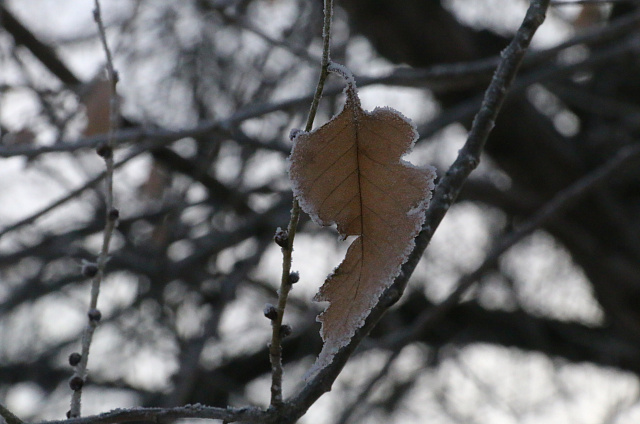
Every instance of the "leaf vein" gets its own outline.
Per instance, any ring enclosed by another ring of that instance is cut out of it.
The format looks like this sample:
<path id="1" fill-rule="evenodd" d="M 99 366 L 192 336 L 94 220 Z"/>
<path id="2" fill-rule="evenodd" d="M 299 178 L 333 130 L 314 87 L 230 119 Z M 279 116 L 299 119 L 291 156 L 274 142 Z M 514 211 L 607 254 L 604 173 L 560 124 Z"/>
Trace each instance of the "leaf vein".
<path id="1" fill-rule="evenodd" d="M 356 146 L 352 145 L 344 152 L 337 158 L 333 161 L 318 175 L 310 182 L 309 186 L 309 190 L 311 190 L 315 185 L 317 181 L 321 178 L 332 168 L 351 150 Z"/>
<path id="2" fill-rule="evenodd" d="M 334 187 L 331 190 L 324 198 L 321 202 L 318 208 L 318 211 L 321 210 L 327 200 L 332 197 L 333 194 L 350 178 L 353 174 L 357 173 L 357 169 L 354 169 L 353 171 L 346 175 L 344 179 Z"/>

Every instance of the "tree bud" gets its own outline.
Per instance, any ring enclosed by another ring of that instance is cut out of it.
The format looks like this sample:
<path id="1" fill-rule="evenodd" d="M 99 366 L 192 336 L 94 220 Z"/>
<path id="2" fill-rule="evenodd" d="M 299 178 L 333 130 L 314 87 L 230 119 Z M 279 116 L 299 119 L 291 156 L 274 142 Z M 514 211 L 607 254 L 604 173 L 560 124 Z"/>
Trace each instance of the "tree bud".
<path id="1" fill-rule="evenodd" d="M 94 309 L 90 309 L 88 313 L 88 316 L 91 321 L 98 322 L 101 320 L 101 314 L 100 310 L 93 308 Z"/>
<path id="2" fill-rule="evenodd" d="M 82 274 L 86 277 L 92 278 L 95 277 L 98 272 L 98 267 L 96 263 L 88 262 L 87 262 L 83 264 L 82 269 Z"/>
<path id="3" fill-rule="evenodd" d="M 77 376 L 73 376 L 69 381 L 69 386 L 71 390 L 76 391 L 81 390 L 84 384 L 84 380 L 81 377 Z"/>
<path id="4" fill-rule="evenodd" d="M 263 312 L 265 317 L 271 320 L 275 320 L 277 318 L 278 314 L 276 307 L 273 305 L 269 303 L 265 305 Z"/>
<path id="5" fill-rule="evenodd" d="M 78 365 L 81 360 L 81 354 L 77 352 L 74 352 L 70 354 L 68 359 L 69 363 L 71 366 L 75 366 Z"/>
<path id="6" fill-rule="evenodd" d="M 274 240 L 276 244 L 283 248 L 287 247 L 288 243 L 288 231 L 283 229 L 280 227 L 278 227 L 274 236 Z"/>
<path id="7" fill-rule="evenodd" d="M 292 331 L 291 325 L 285 324 L 280 327 L 280 332 L 281 338 L 284 338 L 290 335 L 291 335 Z"/>

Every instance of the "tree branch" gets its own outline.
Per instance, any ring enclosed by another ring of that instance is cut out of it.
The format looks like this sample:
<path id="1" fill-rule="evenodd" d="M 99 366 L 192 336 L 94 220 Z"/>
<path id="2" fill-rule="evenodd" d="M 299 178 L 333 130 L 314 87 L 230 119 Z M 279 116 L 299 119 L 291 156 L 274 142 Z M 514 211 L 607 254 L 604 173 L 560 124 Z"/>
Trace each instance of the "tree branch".
<path id="1" fill-rule="evenodd" d="M 603 165 L 560 192 L 535 213 L 532 217 L 513 231 L 502 238 L 492 246 L 483 263 L 472 272 L 459 279 L 453 292 L 438 305 L 423 312 L 408 329 L 395 333 L 389 337 L 387 342 L 397 348 L 404 345 L 421 333 L 439 323 L 452 308 L 456 306 L 466 291 L 490 269 L 496 264 L 501 255 L 525 237 L 575 203 L 583 196 L 616 173 L 624 170 L 626 165 L 640 157 L 640 145 L 623 148 L 612 158 Z"/>
<path id="2" fill-rule="evenodd" d="M 27 28 L 8 10 L 4 4 L 0 2 L 0 25 L 4 27 L 13 37 L 16 44 L 25 46 L 47 69 L 65 84 L 73 86 L 80 85 L 82 81 L 79 80 L 56 54 L 55 50 L 40 40 Z"/>
<path id="3" fill-rule="evenodd" d="M 104 179 L 108 172 L 104 171 L 99 174 L 85 183 L 81 186 L 73 190 L 67 194 L 31 215 L 0 230 L 0 238 L 9 233 L 34 222 L 41 217 L 60 206 L 74 199 L 84 191 L 94 186 Z M 143 147 L 142 149 L 138 149 L 114 164 L 112 168 L 116 169 L 120 167 L 137 156 L 146 151 Z"/>
<path id="4" fill-rule="evenodd" d="M 6 422 L 6 424 L 24 424 L 24 422 L 14 414 L 5 407 L 4 405 L 0 404 L 0 415 Z"/>
<path id="5" fill-rule="evenodd" d="M 150 147 L 162 147 L 180 139 L 190 137 L 197 138 L 216 134 L 233 138 L 240 143 L 276 151 L 288 154 L 290 149 L 286 144 L 265 144 L 247 137 L 237 138 L 231 129 L 245 120 L 262 116 L 272 112 L 299 107 L 313 100 L 314 94 L 308 94 L 281 101 L 247 106 L 223 120 L 204 122 L 192 128 L 181 130 L 171 130 L 152 128 L 132 128 L 122 129 L 113 135 L 114 146 L 150 139 Z M 544 72 L 526 78 L 522 83 L 518 83 L 512 90 L 521 90 L 534 83 L 553 76 L 567 74 L 618 56 L 635 48 L 633 42 L 624 42 L 616 49 L 601 53 L 585 61 L 567 65 L 559 65 L 549 68 L 549 61 L 559 53 L 570 47 L 581 44 L 592 44 L 613 39 L 634 30 L 640 18 L 640 12 L 617 19 L 609 25 L 586 31 L 554 47 L 527 55 L 523 64 L 527 66 L 544 65 Z M 399 68 L 386 75 L 376 77 L 358 76 L 358 85 L 362 87 L 378 84 L 416 86 L 440 90 L 446 90 L 451 87 L 460 88 L 461 84 L 476 84 L 486 78 L 491 69 L 499 62 L 498 57 L 468 62 L 431 66 L 427 68 Z M 78 150 L 97 147 L 106 142 L 108 136 L 104 134 L 73 141 L 63 141 L 49 146 L 0 146 L 0 158 L 20 156 L 31 158 L 50 152 L 73 152 Z M 470 100 L 446 115 L 446 119 L 438 118 L 420 129 L 421 139 L 448 124 L 465 118 L 477 110 L 481 98 Z M 344 89 L 341 85 L 328 87 L 325 91 L 325 95 L 337 95 Z"/>

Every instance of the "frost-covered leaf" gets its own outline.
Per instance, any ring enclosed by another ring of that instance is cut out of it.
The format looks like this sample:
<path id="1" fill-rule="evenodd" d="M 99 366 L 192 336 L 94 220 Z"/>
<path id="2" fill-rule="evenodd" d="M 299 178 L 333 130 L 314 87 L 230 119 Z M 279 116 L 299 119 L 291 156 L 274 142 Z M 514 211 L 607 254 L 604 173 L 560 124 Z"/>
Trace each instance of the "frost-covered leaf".
<path id="1" fill-rule="evenodd" d="M 302 208 L 317 223 L 324 226 L 336 224 L 341 237 L 358 236 L 349 247 L 344 260 L 328 278 L 315 297 L 315 301 L 329 301 L 329 306 L 319 317 L 324 345 L 310 375 L 330 364 L 338 350 L 347 344 L 364 321 L 384 290 L 393 282 L 414 246 L 414 240 L 424 221 L 424 214 L 430 198 L 436 172 L 431 168 L 417 168 L 402 160 L 402 156 L 410 151 L 417 137 L 417 133 L 412 123 L 400 113 L 390 108 L 377 108 L 371 113 L 361 108 L 352 74 L 343 67 L 334 65 L 331 70 L 340 73 L 347 81 L 346 100 L 343 110 L 323 126 L 311 132 L 293 132 L 294 145 L 290 159 L 290 175 L 296 196 Z"/>

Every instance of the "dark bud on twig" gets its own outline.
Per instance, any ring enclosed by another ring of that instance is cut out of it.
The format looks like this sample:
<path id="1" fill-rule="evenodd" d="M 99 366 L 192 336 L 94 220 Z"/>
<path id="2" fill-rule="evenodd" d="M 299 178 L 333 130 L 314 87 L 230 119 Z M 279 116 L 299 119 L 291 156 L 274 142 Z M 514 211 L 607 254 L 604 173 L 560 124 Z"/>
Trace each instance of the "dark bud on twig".
<path id="1" fill-rule="evenodd" d="M 77 391 L 82 389 L 84 382 L 84 381 L 81 377 L 77 376 L 73 376 L 69 381 L 69 386 L 73 391 Z"/>
<path id="2" fill-rule="evenodd" d="M 289 283 L 293 285 L 294 284 L 298 282 L 300 278 L 299 272 L 298 271 L 294 271 L 289 274 Z"/>
<path id="3" fill-rule="evenodd" d="M 89 319 L 94 322 L 99 322 L 101 319 L 101 312 L 97 309 L 94 308 L 89 310 L 88 315 Z"/>
<path id="4" fill-rule="evenodd" d="M 72 415 L 71 410 L 68 410 L 66 414 L 66 417 L 69 418 L 79 418 L 79 415 L 75 414 Z"/>
<path id="5" fill-rule="evenodd" d="M 286 248 L 288 244 L 288 231 L 279 227 L 278 227 L 275 234 L 274 239 L 275 243 L 281 247 Z"/>
<path id="6" fill-rule="evenodd" d="M 85 277 L 89 277 L 90 278 L 95 277 L 98 272 L 98 268 L 97 264 L 89 262 L 87 262 L 83 264 L 82 269 L 82 273 Z"/>
<path id="7" fill-rule="evenodd" d="M 103 144 L 97 148 L 97 154 L 105 159 L 110 159 L 113 155 L 113 151 L 111 147 L 106 144 Z"/>
<path id="8" fill-rule="evenodd" d="M 280 327 L 280 332 L 281 338 L 283 338 L 287 337 L 292 334 L 292 329 L 290 325 L 286 324 L 285 324 Z"/>
<path id="9" fill-rule="evenodd" d="M 117 208 L 113 208 L 109 211 L 108 215 L 108 219 L 111 221 L 115 221 L 119 219 L 119 211 Z"/>
<path id="10" fill-rule="evenodd" d="M 81 354 L 77 352 L 74 352 L 70 354 L 68 359 L 69 363 L 71 366 L 75 366 L 78 365 L 81 360 Z"/>
<path id="11" fill-rule="evenodd" d="M 273 320 L 277 319 L 278 315 L 277 308 L 273 305 L 269 303 L 265 305 L 263 312 L 265 317 L 269 319 L 269 320 Z"/>

